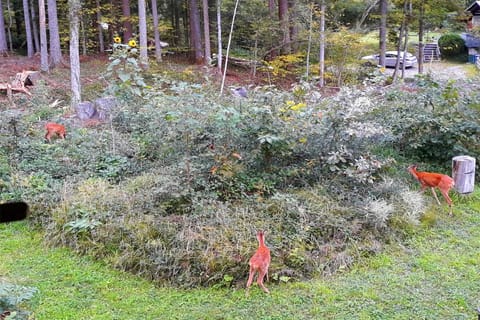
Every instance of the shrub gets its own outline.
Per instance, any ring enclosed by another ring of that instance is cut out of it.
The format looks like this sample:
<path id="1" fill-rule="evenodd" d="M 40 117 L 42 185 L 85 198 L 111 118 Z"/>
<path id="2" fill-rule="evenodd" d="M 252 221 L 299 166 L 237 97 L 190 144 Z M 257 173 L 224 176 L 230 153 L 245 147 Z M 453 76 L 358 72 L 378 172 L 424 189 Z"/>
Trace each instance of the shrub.
<path id="1" fill-rule="evenodd" d="M 443 57 L 447 59 L 456 57 L 461 55 L 466 52 L 465 43 L 463 39 L 462 39 L 460 35 L 456 34 L 448 33 L 450 34 L 445 34 L 441 36 L 438 40 L 439 49 Z"/>

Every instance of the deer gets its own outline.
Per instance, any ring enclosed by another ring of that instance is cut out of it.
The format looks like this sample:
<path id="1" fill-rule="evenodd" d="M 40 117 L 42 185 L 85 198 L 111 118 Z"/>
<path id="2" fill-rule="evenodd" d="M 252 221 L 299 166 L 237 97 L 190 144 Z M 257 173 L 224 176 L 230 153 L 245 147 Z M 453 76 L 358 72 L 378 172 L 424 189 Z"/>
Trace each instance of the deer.
<path id="1" fill-rule="evenodd" d="M 53 135 L 57 135 L 63 139 L 65 139 L 66 135 L 66 129 L 63 125 L 51 122 L 50 122 L 45 125 L 45 128 L 47 131 L 45 138 L 48 142 L 51 142 L 51 138 Z"/>
<path id="2" fill-rule="evenodd" d="M 271 258 L 270 252 L 269 248 L 265 244 L 265 232 L 261 230 L 257 232 L 257 238 L 259 245 L 257 250 L 254 254 L 249 261 L 249 276 L 246 287 L 246 295 L 248 295 L 249 289 L 253 281 L 255 274 L 258 273 L 257 282 L 261 289 L 266 293 L 270 293 L 263 283 L 265 276 L 267 276 L 267 282 L 268 280 L 268 269 L 270 264 Z"/>
<path id="3" fill-rule="evenodd" d="M 450 189 L 454 186 L 454 180 L 450 176 L 443 174 L 437 173 L 425 172 L 417 171 L 417 165 L 410 165 L 407 170 L 420 182 L 421 186 L 421 192 L 424 192 L 427 187 L 430 187 L 435 198 L 438 204 L 441 205 L 434 188 L 438 188 L 448 204 L 450 208 L 449 216 L 453 214 L 452 209 L 452 201 L 448 194 Z"/>

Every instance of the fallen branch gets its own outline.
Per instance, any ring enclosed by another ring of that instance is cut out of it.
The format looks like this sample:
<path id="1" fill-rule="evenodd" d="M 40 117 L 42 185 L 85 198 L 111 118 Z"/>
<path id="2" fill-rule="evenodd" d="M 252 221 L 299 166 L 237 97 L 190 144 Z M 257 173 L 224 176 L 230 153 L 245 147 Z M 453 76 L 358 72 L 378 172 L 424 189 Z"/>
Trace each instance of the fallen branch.
<path id="1" fill-rule="evenodd" d="M 28 89 L 24 87 L 15 87 L 10 84 L 6 83 L 8 84 L 0 84 L 0 90 L 11 91 L 21 92 L 26 94 L 30 96 L 32 95 Z"/>

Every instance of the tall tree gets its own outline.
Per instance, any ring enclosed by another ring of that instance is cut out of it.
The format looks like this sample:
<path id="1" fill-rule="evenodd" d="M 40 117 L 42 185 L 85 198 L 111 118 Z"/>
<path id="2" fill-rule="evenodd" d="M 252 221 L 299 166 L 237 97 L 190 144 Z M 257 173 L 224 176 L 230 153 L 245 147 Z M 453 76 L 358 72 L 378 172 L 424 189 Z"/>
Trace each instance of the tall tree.
<path id="1" fill-rule="evenodd" d="M 298 46 L 295 41 L 298 36 L 298 28 L 296 24 L 294 23 L 293 18 L 289 18 L 295 11 L 296 10 L 295 5 L 296 5 L 295 0 L 288 0 L 288 8 L 289 34 L 289 38 L 292 44 L 290 47 L 290 50 L 296 51 L 298 50 Z"/>
<path id="2" fill-rule="evenodd" d="M 403 11 L 402 22 L 400 28 L 398 40 L 397 45 L 397 60 L 396 62 L 395 69 L 392 76 L 393 82 L 396 82 L 398 78 L 398 74 L 400 63 L 400 53 L 401 51 L 405 52 L 406 48 L 402 48 L 402 42 L 403 44 L 405 34 L 408 29 L 407 24 L 408 26 L 408 16 L 409 0 L 404 0 L 403 5 Z M 408 38 L 408 33 L 407 36 Z"/>
<path id="3" fill-rule="evenodd" d="M 203 0 L 203 6 L 202 4 L 203 12 L 203 37 L 205 41 L 205 63 L 209 64 L 212 60 L 212 50 L 210 46 L 210 19 L 208 16 L 208 0 Z"/>
<path id="4" fill-rule="evenodd" d="M 326 7 L 325 0 L 321 0 L 320 13 L 320 35 L 319 62 L 319 87 L 323 87 L 325 83 L 325 15 Z"/>
<path id="5" fill-rule="evenodd" d="M 380 51 L 379 64 L 380 65 L 384 67 L 385 65 L 385 54 L 386 50 L 387 34 L 387 24 L 388 4 L 388 0 L 380 0 L 380 16 L 379 39 L 379 47 Z"/>
<path id="6" fill-rule="evenodd" d="M 161 62 L 162 60 L 162 48 L 160 42 L 159 21 L 157 4 L 157 0 L 151 0 L 152 11 L 153 23 L 154 31 L 155 51 L 155 58 L 157 62 Z"/>
<path id="7" fill-rule="evenodd" d="M 139 27 L 140 52 L 140 63 L 143 69 L 148 69 L 148 61 L 147 40 L 147 32 L 146 11 L 146 7 L 145 0 L 138 0 Z"/>
<path id="8" fill-rule="evenodd" d="M 279 0 L 278 3 L 279 13 L 279 17 L 281 29 L 283 33 L 282 48 L 284 53 L 290 53 L 291 51 L 290 47 L 291 41 L 290 36 L 289 19 L 288 15 L 289 9 L 288 0 Z"/>
<path id="9" fill-rule="evenodd" d="M 222 49 L 223 51 L 222 44 L 222 28 L 221 23 L 222 19 L 221 18 L 221 0 L 217 0 L 217 52 L 217 69 L 221 74 L 222 68 L 223 54 Z"/>
<path id="10" fill-rule="evenodd" d="M 228 35 L 227 51 L 226 49 L 225 64 L 222 79 L 220 91 L 220 95 L 224 94 L 223 93 L 225 82 L 227 72 L 229 55 L 234 26 L 238 8 L 240 0 L 236 0 L 232 19 L 229 36 Z"/>
<path id="11" fill-rule="evenodd" d="M 75 110 L 81 101 L 81 93 L 80 70 L 79 47 L 79 24 L 81 5 L 81 0 L 68 0 L 69 10 L 70 32 L 70 45 L 69 49 L 70 53 L 70 59 L 71 91 L 72 95 L 71 100 L 71 107 Z"/>
<path id="12" fill-rule="evenodd" d="M 272 17 L 275 13 L 275 0 L 268 0 L 268 4 L 270 16 Z"/>
<path id="13" fill-rule="evenodd" d="M 359 18 L 356 22 L 356 28 L 359 32 L 361 30 L 362 26 L 363 25 L 373 9 L 376 8 L 380 1 L 387 1 L 385 0 L 368 0 L 367 2 L 366 0 L 365 6 L 366 6 L 363 12 Z"/>
<path id="14" fill-rule="evenodd" d="M 423 64 L 424 56 L 424 30 L 425 22 L 424 24 L 425 14 L 425 5 L 423 1 L 420 1 L 419 6 L 421 7 L 419 8 L 418 27 L 418 73 L 422 74 L 423 72 L 424 62 Z"/>
<path id="15" fill-rule="evenodd" d="M 23 0 L 23 5 L 24 19 L 26 36 L 27 46 L 27 56 L 29 57 L 33 57 L 34 53 L 34 51 L 32 33 L 29 5 L 28 0 Z"/>
<path id="16" fill-rule="evenodd" d="M 194 53 L 195 63 L 202 64 L 204 60 L 204 57 L 202 47 L 200 22 L 198 6 L 197 0 L 189 0 L 189 10 L 190 32 L 191 46 L 193 47 Z"/>
<path id="17" fill-rule="evenodd" d="M 30 10 L 32 21 L 32 29 L 34 44 L 35 52 L 39 52 L 40 50 L 40 43 L 39 36 L 38 23 L 36 15 L 36 10 L 34 5 L 34 1 L 30 1 Z"/>
<path id="18" fill-rule="evenodd" d="M 41 59 L 40 68 L 42 72 L 49 72 L 48 57 L 47 41 L 46 20 L 45 4 L 44 0 L 40 0 L 38 1 L 39 5 L 39 15 L 40 37 L 40 57 Z"/>
<path id="19" fill-rule="evenodd" d="M 60 39 L 57 12 L 56 0 L 48 0 L 48 22 L 49 30 L 50 60 L 50 64 L 53 68 L 62 63 L 62 56 L 60 44 Z"/>
<path id="20" fill-rule="evenodd" d="M 12 30 L 13 20 L 11 12 L 10 1 L 10 0 L 5 1 L 7 2 L 8 21 L 8 25 L 7 30 L 9 47 L 10 51 L 13 51 L 13 46 L 12 35 L 11 28 Z"/>
<path id="21" fill-rule="evenodd" d="M 6 37 L 5 28 L 4 18 L 3 11 L 3 7 L 2 0 L 0 0 L 0 55 L 4 55 L 6 54 L 8 50 Z"/>
<path id="22" fill-rule="evenodd" d="M 103 53 L 105 49 L 104 42 L 104 38 L 103 33 L 104 27 L 102 21 L 102 15 L 100 3 L 100 0 L 96 0 L 96 6 L 97 26 L 98 36 L 99 46 L 99 50 L 102 54 Z M 108 24 L 105 24 L 107 27 L 108 29 Z"/>
<path id="23" fill-rule="evenodd" d="M 129 0 L 122 0 L 122 4 L 123 22 L 123 30 L 124 42 L 126 43 L 132 38 L 133 34 L 133 30 L 131 22 L 131 17 L 130 4 Z"/>

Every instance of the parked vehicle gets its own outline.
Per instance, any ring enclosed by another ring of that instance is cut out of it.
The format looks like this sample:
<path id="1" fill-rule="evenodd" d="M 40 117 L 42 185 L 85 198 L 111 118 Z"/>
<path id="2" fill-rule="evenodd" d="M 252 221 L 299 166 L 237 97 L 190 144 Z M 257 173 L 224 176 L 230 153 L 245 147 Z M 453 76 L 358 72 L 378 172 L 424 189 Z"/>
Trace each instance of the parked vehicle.
<path id="1" fill-rule="evenodd" d="M 405 63 L 405 68 L 415 67 L 417 64 L 417 57 L 407 52 L 405 55 L 405 62 L 403 56 L 403 52 L 400 52 L 399 63 L 399 67 L 401 68 L 403 63 Z M 387 51 L 385 55 L 385 67 L 395 67 L 397 59 L 397 51 Z M 375 54 L 373 55 L 365 56 L 360 59 L 365 60 L 365 63 L 375 65 L 379 65 L 380 54 Z"/>

